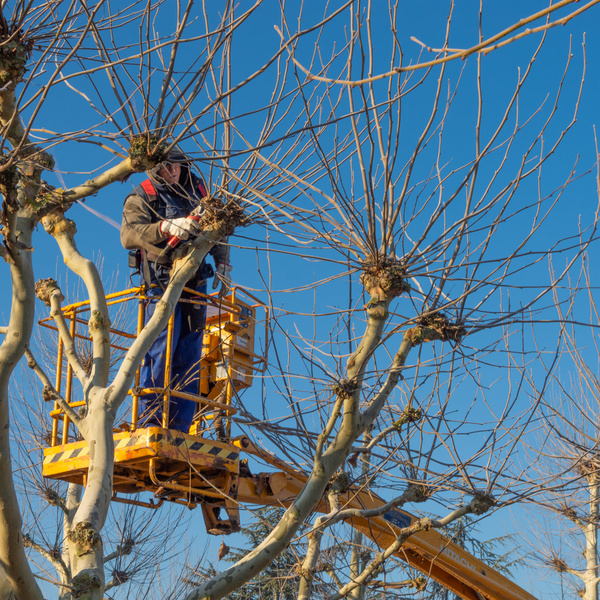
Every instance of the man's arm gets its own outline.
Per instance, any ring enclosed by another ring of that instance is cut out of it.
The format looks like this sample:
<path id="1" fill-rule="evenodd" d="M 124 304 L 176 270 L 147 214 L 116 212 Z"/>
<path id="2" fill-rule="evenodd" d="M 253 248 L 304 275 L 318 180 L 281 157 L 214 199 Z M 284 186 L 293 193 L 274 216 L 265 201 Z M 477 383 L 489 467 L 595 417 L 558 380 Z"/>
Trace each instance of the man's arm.
<path id="1" fill-rule="evenodd" d="M 219 241 L 221 242 L 214 245 L 210 252 L 214 260 L 215 266 L 217 266 L 220 264 L 229 264 L 229 252 L 228 237 L 224 237 Z"/>
<path id="2" fill-rule="evenodd" d="M 161 253 L 161 249 L 157 245 L 164 241 L 167 236 L 160 228 L 161 220 L 153 215 L 147 201 L 140 196 L 135 194 L 129 196 L 125 201 L 121 231 L 121 243 L 127 249 L 135 249 L 140 248 L 157 255 Z"/>

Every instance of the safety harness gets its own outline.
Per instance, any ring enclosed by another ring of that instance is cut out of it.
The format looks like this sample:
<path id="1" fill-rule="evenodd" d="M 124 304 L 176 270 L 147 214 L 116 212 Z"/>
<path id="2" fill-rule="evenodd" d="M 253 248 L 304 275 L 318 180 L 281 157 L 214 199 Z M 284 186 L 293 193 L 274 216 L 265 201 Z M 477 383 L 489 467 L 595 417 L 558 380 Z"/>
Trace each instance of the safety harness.
<path id="1" fill-rule="evenodd" d="M 144 282 L 149 288 L 151 284 L 151 275 L 149 265 L 150 258 L 147 255 L 147 260 L 144 260 L 144 251 L 140 249 L 129 252 L 130 256 L 129 265 L 142 275 Z M 157 212 L 156 207 L 159 197 L 154 184 L 151 179 L 145 179 L 140 185 L 146 196 L 148 202 L 154 212 Z M 198 177 L 197 184 L 197 189 L 201 198 L 207 197 L 207 191 L 202 181 Z"/>

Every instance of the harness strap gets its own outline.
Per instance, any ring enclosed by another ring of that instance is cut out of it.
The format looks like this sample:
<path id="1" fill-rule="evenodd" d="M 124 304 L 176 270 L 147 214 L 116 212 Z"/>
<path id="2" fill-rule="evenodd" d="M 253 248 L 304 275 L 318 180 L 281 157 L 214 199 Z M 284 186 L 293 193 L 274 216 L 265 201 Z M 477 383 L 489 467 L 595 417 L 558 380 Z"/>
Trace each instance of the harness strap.
<path id="1" fill-rule="evenodd" d="M 151 275 L 149 265 L 151 259 L 148 252 L 141 251 L 142 276 L 145 282 L 149 287 L 151 284 Z M 140 184 L 147 197 L 149 202 L 154 202 L 158 200 L 158 195 L 154 184 L 150 179 L 146 179 Z M 197 188 L 202 198 L 207 196 L 207 191 L 201 179 L 198 179 Z"/>
<path id="2" fill-rule="evenodd" d="M 142 259 L 141 261 L 143 278 L 146 285 L 149 289 L 151 286 L 151 276 L 149 264 L 149 260 L 147 254 L 141 249 Z"/>
<path id="3" fill-rule="evenodd" d="M 153 183 L 150 179 L 146 179 L 140 184 L 147 196 L 149 196 L 149 200 L 153 200 L 157 195 L 157 193 Z M 197 188 L 202 198 L 208 196 L 207 191 L 202 181 L 198 180 Z"/>
<path id="4" fill-rule="evenodd" d="M 153 183 L 150 179 L 147 179 L 141 183 L 141 187 L 142 187 L 144 191 L 149 197 L 149 201 L 154 199 L 150 197 L 156 197 L 157 193 Z"/>
<path id="5" fill-rule="evenodd" d="M 148 253 L 141 250 L 141 259 L 142 273 L 145 284 L 149 287 L 151 286 L 151 275 L 149 265 L 149 260 Z M 150 179 L 146 179 L 140 184 L 147 197 L 148 201 L 152 203 L 159 199 L 153 183 Z"/>

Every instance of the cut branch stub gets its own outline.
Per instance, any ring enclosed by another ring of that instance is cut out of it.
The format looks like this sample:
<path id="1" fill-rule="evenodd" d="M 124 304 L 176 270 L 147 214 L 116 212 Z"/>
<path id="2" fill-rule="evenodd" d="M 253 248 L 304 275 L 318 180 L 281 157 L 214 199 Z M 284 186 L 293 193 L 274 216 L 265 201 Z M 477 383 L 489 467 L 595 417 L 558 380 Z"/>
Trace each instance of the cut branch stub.
<path id="1" fill-rule="evenodd" d="M 18 174 L 16 166 L 14 163 L 10 164 L 11 155 L 3 154 L 0 157 L 0 193 L 7 202 L 11 205 L 13 204 L 12 199 L 13 199 L 18 181 Z"/>
<path id="2" fill-rule="evenodd" d="M 441 313 L 421 317 L 417 322 L 417 326 L 407 331 L 405 335 L 411 342 L 412 346 L 416 346 L 426 342 L 439 340 L 440 341 L 453 341 L 459 344 L 466 333 L 466 328 L 459 324 L 453 324 Z"/>
<path id="3" fill-rule="evenodd" d="M 49 278 L 38 280 L 35 284 L 35 293 L 37 298 L 43 302 L 48 306 L 50 306 L 50 300 L 52 295 L 57 292 L 61 295 L 61 302 L 64 298 L 57 283 L 55 279 Z"/>
<path id="4" fill-rule="evenodd" d="M 232 235 L 236 227 L 241 226 L 245 226 L 247 223 L 243 208 L 236 202 L 231 202 L 224 204 L 222 200 L 211 195 L 201 201 L 205 210 L 200 216 L 198 223 L 200 228 L 205 231 L 213 231 L 218 230 L 223 232 L 223 236 L 227 236 Z"/>
<path id="5" fill-rule="evenodd" d="M 594 484 L 600 480 L 600 463 L 597 458 L 593 458 L 588 460 L 582 461 L 578 461 L 574 467 L 574 470 L 585 478 L 590 484 Z"/>
<path id="6" fill-rule="evenodd" d="M 102 582 L 97 572 L 90 569 L 86 569 L 77 574 L 72 580 L 71 585 L 71 593 L 74 598 L 81 598 L 93 592 L 93 590 L 98 589 L 102 586 Z"/>
<path id="7" fill-rule="evenodd" d="M 90 331 L 95 331 L 102 330 L 106 328 L 110 327 L 110 321 L 109 317 L 98 310 L 93 310 L 90 318 L 88 323 Z"/>
<path id="8" fill-rule="evenodd" d="M 113 585 L 121 585 L 127 582 L 131 577 L 131 573 L 127 571 L 123 570 L 114 569 L 112 572 Z"/>
<path id="9" fill-rule="evenodd" d="M 575 508 L 571 505 L 567 505 L 566 503 L 562 503 L 563 505 L 559 508 L 559 512 L 567 518 L 572 521 L 576 523 L 580 522 L 580 518 Z"/>
<path id="10" fill-rule="evenodd" d="M 31 144 L 23 147 L 19 154 L 20 164 L 22 170 L 28 174 L 33 174 L 33 172 L 40 172 L 46 170 L 50 171 L 50 170 L 54 169 L 55 161 L 52 155 L 37 145 Z"/>
<path id="11" fill-rule="evenodd" d="M 335 395 L 339 398 L 344 401 L 348 400 L 354 395 L 358 388 L 357 383 L 355 379 L 345 379 L 338 382 L 332 386 L 332 390 Z"/>
<path id="12" fill-rule="evenodd" d="M 206 210 L 199 216 L 198 227 L 203 231 L 207 233 L 215 231 L 219 239 L 232 235 L 237 226 L 246 226 L 248 221 L 241 206 L 233 201 L 225 205 L 220 199 L 210 196 L 202 200 L 203 206 Z M 173 261 L 184 257 L 189 253 L 190 244 L 179 244 L 171 254 Z M 192 246 L 201 244 L 204 238 L 200 235 L 196 240 L 191 243 Z"/>
<path id="13" fill-rule="evenodd" d="M 477 515 L 481 515 L 485 513 L 496 504 L 496 500 L 491 494 L 483 493 L 477 493 L 474 497 L 470 504 L 471 510 L 473 514 Z"/>
<path id="14" fill-rule="evenodd" d="M 50 401 L 55 401 L 59 397 L 57 392 L 49 385 L 45 385 L 43 388 L 42 393 L 42 399 L 47 402 Z"/>
<path id="15" fill-rule="evenodd" d="M 308 567 L 305 568 L 300 565 L 302 564 L 297 564 L 295 569 L 298 575 L 298 576 L 303 577 L 307 579 L 312 579 L 317 571 L 316 572 L 316 568 L 312 568 Z"/>
<path id="16" fill-rule="evenodd" d="M 352 482 L 350 476 L 347 471 L 342 470 L 338 470 L 333 476 L 331 480 L 331 490 L 336 494 L 343 494 L 349 490 Z"/>
<path id="17" fill-rule="evenodd" d="M 55 211 L 42 217 L 42 223 L 47 233 L 55 237 L 62 234 L 65 234 L 73 238 L 76 232 L 76 226 L 73 220 L 66 219 L 62 211 Z"/>
<path id="18" fill-rule="evenodd" d="M 43 182 L 34 198 L 27 200 L 27 206 L 32 213 L 36 214 L 40 217 L 54 209 L 58 206 L 65 206 L 64 191 L 62 188 L 55 188 L 45 182 Z"/>
<path id="19" fill-rule="evenodd" d="M 423 414 L 422 410 L 411 406 L 407 406 L 403 411 L 399 419 L 398 419 L 392 424 L 399 430 L 404 424 L 418 422 L 422 418 Z"/>
<path id="20" fill-rule="evenodd" d="M 167 146 L 166 142 L 159 142 L 158 137 L 147 134 L 142 134 L 130 137 L 130 145 L 128 153 L 129 155 L 131 166 L 136 172 L 141 172 L 150 170 L 164 160 Z"/>
<path id="21" fill-rule="evenodd" d="M 410 483 L 405 491 L 403 495 L 407 502 L 419 503 L 428 500 L 433 494 L 432 488 L 423 484 Z"/>
<path id="22" fill-rule="evenodd" d="M 545 561 L 551 567 L 557 572 L 561 573 L 567 571 L 568 567 L 567 563 L 559 556 L 557 554 L 553 553 L 551 557 Z"/>
<path id="23" fill-rule="evenodd" d="M 0 39 L 0 87 L 4 88 L 10 85 L 14 89 L 22 80 L 27 70 L 26 65 L 33 47 L 33 41 L 26 38 L 22 38 L 17 34 L 8 35 L 4 34 Z"/>
<path id="24" fill-rule="evenodd" d="M 44 484 L 42 490 L 41 490 L 46 500 L 50 505 L 55 506 L 59 506 L 64 504 L 64 500 L 57 491 L 48 484 Z"/>
<path id="25" fill-rule="evenodd" d="M 385 302 L 410 291 L 410 285 L 405 281 L 406 273 L 404 268 L 396 259 L 384 258 L 380 263 L 370 266 L 365 267 L 360 277 L 360 281 L 371 298 L 371 302 Z"/>
<path id="26" fill-rule="evenodd" d="M 98 532 L 92 527 L 91 523 L 85 522 L 81 522 L 76 524 L 74 528 L 69 532 L 68 537 L 70 541 L 74 544 L 77 555 L 81 557 L 94 551 L 96 547 L 102 544 L 101 538 Z"/>

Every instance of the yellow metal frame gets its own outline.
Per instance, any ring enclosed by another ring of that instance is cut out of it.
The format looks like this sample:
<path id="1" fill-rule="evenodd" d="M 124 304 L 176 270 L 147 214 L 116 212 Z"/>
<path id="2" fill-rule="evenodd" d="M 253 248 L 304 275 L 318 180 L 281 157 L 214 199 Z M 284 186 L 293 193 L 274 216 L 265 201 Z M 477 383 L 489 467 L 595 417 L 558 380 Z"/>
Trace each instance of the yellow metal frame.
<path id="1" fill-rule="evenodd" d="M 204 422 L 213 419 L 215 414 L 225 418 L 226 436 L 231 436 L 231 417 L 238 411 L 231 404 L 236 391 L 236 379 L 234 353 L 235 336 L 229 331 L 228 338 L 219 340 L 220 351 L 226 359 L 226 376 L 213 394 L 217 398 L 181 392 L 170 388 L 139 388 L 140 379 L 139 368 L 136 372 L 133 386 L 129 393 L 132 397 L 131 418 L 128 428 L 133 433 L 138 427 L 140 395 L 155 393 L 163 396 L 163 427 L 168 427 L 170 397 L 177 397 L 198 402 L 200 418 Z M 243 309 L 248 307 L 255 312 L 261 309 L 264 313 L 264 355 L 258 355 L 253 352 L 246 353 L 249 362 L 244 364 L 256 374 L 264 373 L 267 363 L 269 309 L 253 295 L 239 288 L 232 288 L 230 295 L 222 299 L 216 295 L 201 294 L 189 288 L 183 288 L 193 297 L 179 302 L 218 307 L 220 322 L 237 326 L 244 322 Z M 129 349 L 126 342 L 135 339 L 141 332 L 144 326 L 145 315 L 144 306 L 147 301 L 156 297 L 147 295 L 145 286 L 140 286 L 107 295 L 107 306 L 112 306 L 127 302 L 138 302 L 136 332 L 134 333 L 111 327 L 109 331 L 115 340 L 111 340 L 111 348 L 122 351 Z M 67 362 L 66 373 L 63 377 L 65 359 L 63 341 L 59 335 L 55 388 L 65 399 L 72 408 L 84 406 L 84 400 L 73 400 L 73 370 Z M 90 301 L 83 301 L 63 307 L 62 311 L 69 324 L 70 333 L 73 339 L 83 339 L 91 341 L 89 334 L 80 332 L 78 326 L 88 326 L 88 321 L 81 316 L 90 310 Z M 69 420 L 56 402 L 50 414 L 52 419 L 51 446 L 69 443 Z M 168 382 L 171 369 L 171 348 L 174 317 L 168 322 L 167 355 L 164 380 Z M 58 331 L 51 317 L 46 317 L 39 322 L 44 327 Z M 203 360 L 199 366 L 199 371 L 208 373 L 207 363 Z M 242 301 L 249 298 L 251 304 Z M 209 409 L 215 411 L 211 416 Z"/>
<path id="2" fill-rule="evenodd" d="M 214 371 L 209 368 L 220 357 L 222 364 L 219 379 L 211 382 L 210 394 L 198 395 L 167 388 L 140 388 L 139 368 L 135 375 L 133 388 L 128 392 L 132 399 L 130 419 L 114 431 L 114 453 L 113 500 L 157 509 L 165 499 L 193 508 L 200 502 L 213 533 L 227 533 L 239 530 L 239 510 L 233 498 L 237 491 L 239 472 L 239 447 L 231 443 L 231 416 L 237 412 L 231 401 L 238 390 L 249 386 L 251 382 L 240 382 L 235 372 L 237 361 L 243 359 L 245 368 L 251 368 L 253 374 L 265 372 L 268 356 L 254 354 L 254 339 L 257 309 L 264 311 L 264 344 L 268 345 L 268 308 L 253 296 L 236 288 L 225 299 L 184 288 L 191 296 L 180 301 L 215 307 L 205 329 L 206 351 L 210 352 L 211 357 L 203 357 L 199 366 L 200 376 L 208 379 Z M 52 420 L 51 446 L 44 451 L 43 476 L 85 485 L 89 466 L 89 450 L 86 442 L 75 440 L 69 434 L 69 421 L 57 402 L 49 413 Z M 108 306 L 137 301 L 137 315 L 136 334 L 111 327 L 111 348 L 127 351 L 127 343 L 136 338 L 144 327 L 145 303 L 151 298 L 143 286 L 107 295 Z M 168 430 L 169 405 L 172 396 L 196 402 L 200 408 L 191 433 Z M 59 335 L 57 365 L 56 388 L 74 410 L 86 405 L 84 400 L 75 398 L 73 372 L 69 364 L 65 365 L 64 344 Z M 139 427 L 139 397 L 150 392 L 161 396 L 164 403 L 162 427 Z M 91 340 L 90 336 L 78 329 L 88 324 L 83 315 L 91 309 L 88 301 L 65 306 L 63 312 L 73 339 Z M 225 440 L 205 439 L 203 425 L 214 419 L 224 422 Z M 165 377 L 167 383 L 171 369 L 171 349 L 174 317 L 170 318 L 167 328 L 167 355 Z M 148 490 L 161 498 L 156 502 L 144 502 L 119 496 Z M 42 326 L 58 331 L 49 316 L 40 322 Z M 245 332 L 247 351 L 239 345 L 238 332 Z M 218 516 L 221 506 L 229 517 L 223 520 Z"/>

